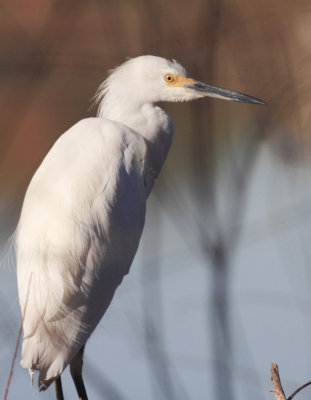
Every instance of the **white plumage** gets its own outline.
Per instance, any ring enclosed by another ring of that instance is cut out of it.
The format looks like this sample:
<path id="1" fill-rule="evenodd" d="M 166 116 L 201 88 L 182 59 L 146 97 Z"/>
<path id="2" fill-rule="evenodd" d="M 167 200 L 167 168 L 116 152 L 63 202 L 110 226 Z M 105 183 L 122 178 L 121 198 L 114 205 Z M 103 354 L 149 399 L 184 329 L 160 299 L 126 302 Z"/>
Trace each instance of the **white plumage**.
<path id="1" fill-rule="evenodd" d="M 17 230 L 17 267 L 19 296 L 21 308 L 25 312 L 23 324 L 24 334 L 21 366 L 40 372 L 39 384 L 46 388 L 74 358 L 84 345 L 110 304 L 115 290 L 129 270 L 138 246 L 145 219 L 146 200 L 165 160 L 172 141 L 173 125 L 169 117 L 156 103 L 160 101 L 185 101 L 209 95 L 254 103 L 262 103 L 260 100 L 200 83 L 188 78 L 183 67 L 176 62 L 153 56 L 143 56 L 128 61 L 113 71 L 98 91 L 99 110 L 98 117 L 81 120 L 58 139 L 36 172 L 27 190 Z"/>
<path id="2" fill-rule="evenodd" d="M 24 338 L 22 356 L 22 366 L 40 370 L 40 384 L 59 375 L 88 338 L 108 306 L 116 288 L 128 270 L 137 249 L 144 221 L 146 195 L 145 182 L 146 167 L 143 163 L 146 156 L 146 146 L 142 137 L 110 121 L 101 121 L 95 118 L 81 121 L 62 136 L 55 144 L 36 173 L 27 191 L 17 233 L 18 255 L 18 276 L 20 300 L 23 307 L 27 292 L 27 283 L 32 276 L 24 324 Z"/>

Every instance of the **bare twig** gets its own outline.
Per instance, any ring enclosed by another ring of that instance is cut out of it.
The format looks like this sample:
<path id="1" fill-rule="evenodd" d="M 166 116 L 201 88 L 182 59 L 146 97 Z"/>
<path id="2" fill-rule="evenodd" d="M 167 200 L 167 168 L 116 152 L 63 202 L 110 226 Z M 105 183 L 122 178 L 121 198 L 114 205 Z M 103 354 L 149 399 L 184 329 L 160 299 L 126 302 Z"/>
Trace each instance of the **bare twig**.
<path id="1" fill-rule="evenodd" d="M 303 389 L 311 384 L 311 381 L 308 382 L 304 384 L 298 388 L 286 399 L 286 397 L 281 384 L 281 380 L 279 375 L 278 366 L 276 363 L 271 363 L 270 372 L 271 370 L 271 381 L 272 379 L 274 385 L 274 389 L 270 389 L 269 391 L 275 393 L 276 400 L 292 400 L 295 395 Z"/>
<path id="2" fill-rule="evenodd" d="M 271 389 L 268 391 L 273 392 L 274 392 L 276 400 L 286 400 L 286 397 L 282 387 L 281 382 L 279 375 L 278 366 L 276 363 L 271 363 L 270 372 L 271 370 L 271 381 L 272 379 L 274 385 L 274 389 Z"/>
<path id="3" fill-rule="evenodd" d="M 16 359 L 20 341 L 21 336 L 22 332 L 25 315 L 28 302 L 29 292 L 32 276 L 32 272 L 30 275 L 27 291 L 25 303 L 23 311 L 22 318 L 19 329 L 17 337 L 16 344 L 14 352 L 12 359 L 9 375 L 7 381 L 6 388 L 5 386 L 4 400 L 7 400 L 9 388 L 11 383 L 12 378 Z"/>
<path id="4" fill-rule="evenodd" d="M 298 388 L 289 396 L 287 400 L 292 400 L 295 395 L 304 388 L 311 384 L 311 381 L 309 381 Z"/>

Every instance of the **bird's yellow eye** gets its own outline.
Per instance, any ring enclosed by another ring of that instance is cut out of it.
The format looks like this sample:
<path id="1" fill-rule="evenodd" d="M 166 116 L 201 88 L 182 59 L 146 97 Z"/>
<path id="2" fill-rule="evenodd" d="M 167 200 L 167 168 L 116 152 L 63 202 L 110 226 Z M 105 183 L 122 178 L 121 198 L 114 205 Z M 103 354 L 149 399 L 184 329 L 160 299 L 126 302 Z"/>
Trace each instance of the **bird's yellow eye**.
<path id="1" fill-rule="evenodd" d="M 168 73 L 166 74 L 165 74 L 164 78 L 166 82 L 170 84 L 174 82 L 175 78 L 173 74 Z"/>

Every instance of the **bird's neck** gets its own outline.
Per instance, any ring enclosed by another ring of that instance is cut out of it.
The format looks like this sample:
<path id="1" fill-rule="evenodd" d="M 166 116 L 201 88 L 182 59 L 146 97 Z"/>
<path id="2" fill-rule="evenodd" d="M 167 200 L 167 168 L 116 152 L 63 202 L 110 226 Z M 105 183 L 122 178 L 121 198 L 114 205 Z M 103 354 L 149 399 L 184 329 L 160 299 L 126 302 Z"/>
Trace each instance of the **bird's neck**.
<path id="1" fill-rule="evenodd" d="M 158 175 L 166 158 L 172 142 L 173 133 L 174 129 L 173 122 L 165 111 L 159 107 L 153 104 L 137 105 L 127 101 L 126 107 L 112 107 L 102 105 L 99 115 L 100 117 L 119 122 L 125 125 L 141 135 L 145 138 L 147 147 L 147 160 L 150 176 L 151 188 Z"/>

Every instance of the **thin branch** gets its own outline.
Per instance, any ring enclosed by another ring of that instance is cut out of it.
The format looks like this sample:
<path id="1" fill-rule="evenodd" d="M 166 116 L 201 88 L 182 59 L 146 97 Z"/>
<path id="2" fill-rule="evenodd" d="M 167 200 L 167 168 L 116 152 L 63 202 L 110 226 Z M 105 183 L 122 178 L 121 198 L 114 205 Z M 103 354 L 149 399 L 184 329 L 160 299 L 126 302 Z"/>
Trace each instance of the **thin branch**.
<path id="1" fill-rule="evenodd" d="M 282 387 L 281 382 L 279 375 L 278 366 L 276 363 L 271 363 L 270 372 L 271 370 L 271 379 L 274 385 L 274 389 L 271 389 L 268 391 L 276 393 L 275 394 L 275 396 L 276 400 L 286 400 L 286 397 Z"/>
<path id="2" fill-rule="evenodd" d="M 311 381 L 309 381 L 298 388 L 289 396 L 287 400 L 292 400 L 295 395 L 300 391 L 306 387 L 311 384 Z"/>
<path id="3" fill-rule="evenodd" d="M 27 291 L 25 303 L 23 311 L 22 318 L 19 329 L 14 352 L 12 359 L 9 375 L 7 381 L 6 388 L 5 386 L 4 400 L 7 400 L 8 394 L 9 389 L 13 374 L 14 368 L 15 363 L 19 346 L 20 340 L 22 333 L 24 320 L 25 318 L 26 310 L 28 302 L 30 286 L 32 277 L 32 272 L 30 275 Z M 31 379 L 33 383 L 33 377 L 31 374 Z"/>
<path id="4" fill-rule="evenodd" d="M 304 384 L 298 388 L 286 399 L 286 397 L 282 387 L 281 380 L 279 374 L 278 365 L 275 363 L 271 363 L 270 372 L 271 370 L 271 381 L 272 379 L 274 385 L 274 389 L 270 389 L 269 391 L 275 393 L 276 400 L 292 400 L 295 395 L 303 389 L 311 384 L 311 381 L 308 382 Z"/>

